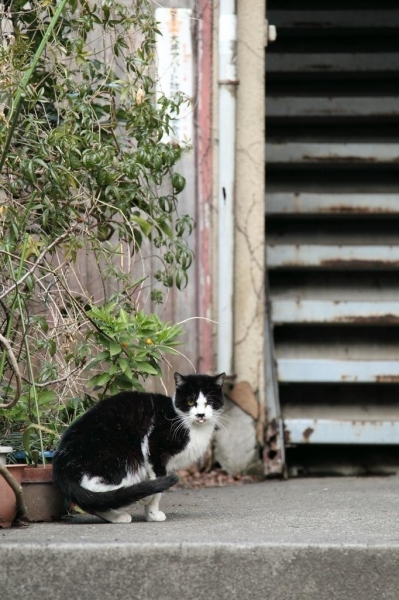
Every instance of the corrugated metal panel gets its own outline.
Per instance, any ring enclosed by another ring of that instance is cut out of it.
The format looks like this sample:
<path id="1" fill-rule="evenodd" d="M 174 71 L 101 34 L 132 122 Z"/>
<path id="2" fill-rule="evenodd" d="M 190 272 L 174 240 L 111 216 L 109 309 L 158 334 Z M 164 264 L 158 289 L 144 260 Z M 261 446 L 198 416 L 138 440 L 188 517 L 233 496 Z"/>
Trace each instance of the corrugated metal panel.
<path id="1" fill-rule="evenodd" d="M 399 116 L 399 107 L 396 97 L 381 97 L 357 98 L 356 103 L 349 102 L 347 96 L 337 97 L 295 97 L 276 96 L 268 98 L 267 114 L 269 118 L 288 117 L 323 117 L 329 116 L 352 117 L 384 117 Z"/>
<path id="2" fill-rule="evenodd" d="M 335 163 L 353 164 L 355 162 L 360 164 L 367 163 L 382 164 L 399 162 L 399 143 L 386 142 L 374 143 L 351 143 L 315 142 L 311 141 L 297 142 L 275 142 L 271 141 L 267 144 L 266 151 L 266 159 L 269 164 L 274 163 L 327 163 L 331 165 Z"/>
<path id="3" fill-rule="evenodd" d="M 268 73 L 291 73 L 295 72 L 304 73 L 316 73 L 321 70 L 325 72 L 346 73 L 350 72 L 358 74 L 362 72 L 367 73 L 371 71 L 381 71 L 393 74 L 399 71 L 399 56 L 391 53 L 380 53 L 375 54 L 365 53 L 349 53 L 321 54 L 317 53 L 301 54 L 276 54 L 271 56 L 268 62 Z"/>
<path id="4" fill-rule="evenodd" d="M 345 421 L 321 419 L 287 419 L 285 422 L 285 437 L 286 443 L 293 444 L 313 443 L 318 444 L 333 444 L 340 443 L 347 444 L 348 442 L 354 444 L 379 444 L 383 438 L 385 444 L 394 445 L 398 444 L 399 432 L 399 421 Z"/>
<path id="5" fill-rule="evenodd" d="M 281 244 L 268 244 L 268 268 L 297 267 L 341 268 L 364 269 L 390 267 L 399 267 L 399 246 L 395 245 L 361 246 L 320 245 L 300 244 L 291 245 Z"/>
<path id="6" fill-rule="evenodd" d="M 395 8 L 395 2 L 392 3 L 393 7 L 388 10 L 366 10 L 370 8 L 363 3 L 361 13 L 361 18 L 359 18 L 359 10 L 352 10 L 346 6 L 344 10 L 335 10 L 330 5 L 328 10 L 321 10 L 323 6 L 320 2 L 313 10 L 301 9 L 306 3 L 297 3 L 298 10 L 293 9 L 279 10 L 277 6 L 282 3 L 276 3 L 269 2 L 270 12 L 270 18 L 278 25 L 279 29 L 283 29 L 288 28 L 295 31 L 299 31 L 303 28 L 308 33 L 309 29 L 326 30 L 339 28 L 346 30 L 351 27 L 358 29 L 394 29 L 399 28 L 399 10 Z M 274 11 L 274 3 L 276 7 Z"/>
<path id="7" fill-rule="evenodd" d="M 336 193 L 309 193 L 297 191 L 298 192 L 272 192 L 268 194 L 267 205 L 267 209 L 268 215 L 281 215 L 306 214 L 310 215 L 319 214 L 365 214 L 369 213 L 378 214 L 394 214 L 399 215 L 399 195 L 390 193 Z"/>
<path id="8" fill-rule="evenodd" d="M 279 358 L 277 361 L 277 374 L 279 382 L 324 383 L 334 383 L 338 382 L 351 383 L 363 383 L 367 382 L 372 383 L 386 383 L 399 382 L 399 360 L 361 360 L 333 359 L 327 360 L 312 358 L 314 359 L 291 358 Z M 376 406 L 376 412 L 375 416 L 378 420 L 378 410 Z M 335 407 L 331 407 L 332 414 Z M 382 439 L 379 443 L 383 443 Z"/>
<path id="9" fill-rule="evenodd" d="M 329 300 L 303 300 L 299 298 L 285 300 L 280 298 L 272 300 L 272 310 L 271 315 L 274 325 L 280 325 L 294 323 L 326 323 L 330 324 L 339 323 L 357 324 L 366 322 L 368 324 L 399 324 L 399 301 L 388 301 L 382 300 L 377 303 L 373 301 Z"/>
<path id="10" fill-rule="evenodd" d="M 277 406 L 273 408 L 274 422 L 285 422 L 286 442 L 293 444 L 399 444 L 399 419 L 386 420 L 387 385 L 391 391 L 389 398 L 399 396 L 399 80 L 395 75 L 399 70 L 399 9 L 388 2 L 368 3 L 366 8 L 357 0 L 332 0 L 325 5 L 312 0 L 288 0 L 283 5 L 277 0 L 268 0 L 268 21 L 278 26 L 278 39 L 268 48 L 266 113 L 267 125 L 267 185 L 266 210 L 269 310 L 277 379 Z M 352 407 L 367 402 L 367 418 L 351 419 Z M 333 402 L 327 386 L 339 386 Z M 342 418 L 337 420 L 335 412 L 338 399 Z M 309 386 L 307 396 L 302 393 L 303 386 Z M 271 433 L 276 447 L 275 426 Z M 292 418 L 292 401 L 296 407 Z M 273 452 L 266 460 L 273 460 Z"/>

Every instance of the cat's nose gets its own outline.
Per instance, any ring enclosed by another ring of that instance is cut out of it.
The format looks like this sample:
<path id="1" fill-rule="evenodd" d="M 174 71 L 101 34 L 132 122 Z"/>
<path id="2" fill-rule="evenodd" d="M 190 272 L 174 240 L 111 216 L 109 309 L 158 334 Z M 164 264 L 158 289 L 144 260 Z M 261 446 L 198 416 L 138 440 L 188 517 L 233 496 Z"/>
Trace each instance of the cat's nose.
<path id="1" fill-rule="evenodd" d="M 205 414 L 203 412 L 202 414 L 198 413 L 197 413 L 197 417 L 201 419 L 202 417 L 202 419 L 205 418 Z"/>

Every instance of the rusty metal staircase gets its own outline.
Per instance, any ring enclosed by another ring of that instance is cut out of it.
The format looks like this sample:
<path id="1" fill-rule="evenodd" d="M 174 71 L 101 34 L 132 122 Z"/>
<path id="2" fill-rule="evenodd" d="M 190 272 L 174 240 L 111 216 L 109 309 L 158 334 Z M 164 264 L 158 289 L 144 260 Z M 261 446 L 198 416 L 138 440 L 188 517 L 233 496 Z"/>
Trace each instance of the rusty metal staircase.
<path id="1" fill-rule="evenodd" d="M 399 444 L 399 64 L 399 8 L 394 2 L 362 3 L 356 0 L 319 2 L 292 0 L 282 3 L 270 0 L 268 4 L 268 19 L 277 26 L 278 40 L 267 51 L 266 131 L 267 137 L 266 251 L 268 272 L 269 352 L 274 364 L 269 372 L 268 409 L 272 419 L 266 458 L 271 472 L 279 470 L 284 462 L 284 449 L 290 445 L 313 444 Z"/>

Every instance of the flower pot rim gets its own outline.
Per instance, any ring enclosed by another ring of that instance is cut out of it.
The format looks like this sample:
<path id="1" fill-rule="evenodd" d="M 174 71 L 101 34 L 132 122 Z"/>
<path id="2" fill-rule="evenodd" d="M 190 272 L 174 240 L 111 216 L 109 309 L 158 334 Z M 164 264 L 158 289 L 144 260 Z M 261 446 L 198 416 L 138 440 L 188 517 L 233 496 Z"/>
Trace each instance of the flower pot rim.
<path id="1" fill-rule="evenodd" d="M 22 474 L 22 484 L 27 483 L 52 483 L 53 472 L 52 465 L 46 464 L 47 465 L 29 466 L 25 465 Z"/>

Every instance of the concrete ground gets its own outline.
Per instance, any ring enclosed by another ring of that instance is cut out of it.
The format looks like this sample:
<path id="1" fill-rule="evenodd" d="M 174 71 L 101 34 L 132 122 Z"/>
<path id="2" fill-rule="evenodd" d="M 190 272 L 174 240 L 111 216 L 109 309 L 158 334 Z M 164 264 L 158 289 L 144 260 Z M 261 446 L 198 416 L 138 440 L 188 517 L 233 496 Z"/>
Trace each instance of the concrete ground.
<path id="1" fill-rule="evenodd" d="M 336 478 L 300 479 L 196 490 L 172 490 L 164 495 L 161 507 L 169 518 L 164 523 L 145 523 L 140 506 L 131 525 L 111 525 L 84 514 L 61 523 L 40 524 L 0 531 L 0 600 L 50 598 L 54 600 L 184 599 L 297 600 L 350 600 L 399 599 L 399 477 L 386 478 Z"/>

